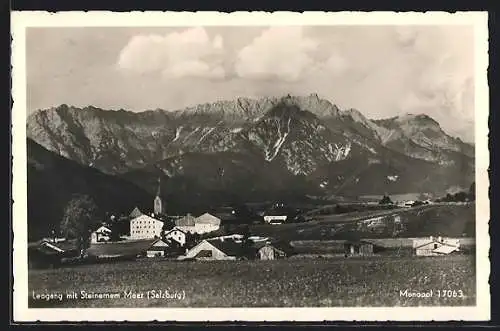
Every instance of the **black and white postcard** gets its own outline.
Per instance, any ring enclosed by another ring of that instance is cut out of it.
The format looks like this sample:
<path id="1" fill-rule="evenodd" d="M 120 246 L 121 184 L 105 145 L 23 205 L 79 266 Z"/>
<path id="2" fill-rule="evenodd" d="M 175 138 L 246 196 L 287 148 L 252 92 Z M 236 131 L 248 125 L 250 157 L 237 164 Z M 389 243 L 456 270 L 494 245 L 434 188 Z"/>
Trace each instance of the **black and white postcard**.
<path id="1" fill-rule="evenodd" d="M 489 320 L 490 316 L 489 264 L 488 133 L 488 17 L 486 12 L 427 13 L 366 12 L 244 13 L 190 12 L 12 12 L 13 145 L 14 317 L 16 321 L 281 321 Z"/>

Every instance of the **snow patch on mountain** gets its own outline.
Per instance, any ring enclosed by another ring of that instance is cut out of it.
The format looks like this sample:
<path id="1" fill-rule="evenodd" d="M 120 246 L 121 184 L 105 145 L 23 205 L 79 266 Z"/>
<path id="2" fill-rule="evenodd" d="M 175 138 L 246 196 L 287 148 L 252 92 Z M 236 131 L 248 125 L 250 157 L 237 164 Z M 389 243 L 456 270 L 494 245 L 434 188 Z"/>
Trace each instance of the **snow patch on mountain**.
<path id="1" fill-rule="evenodd" d="M 211 133 L 215 130 L 215 127 L 211 127 L 213 128 L 208 128 L 208 129 L 202 136 L 199 140 L 198 143 L 199 144 Z"/>
<path id="2" fill-rule="evenodd" d="M 278 126 L 277 131 L 278 135 L 278 139 L 275 143 L 272 151 L 268 150 L 266 152 L 266 158 L 265 156 L 266 161 L 272 161 L 276 156 L 280 150 L 288 135 L 290 131 L 290 126 L 291 118 L 289 118 L 287 124 L 287 129 L 288 130 L 283 133 L 281 131 L 281 125 L 279 121 L 277 122 Z"/>
<path id="3" fill-rule="evenodd" d="M 173 142 L 177 141 L 179 139 L 181 131 L 182 131 L 183 127 L 184 126 L 179 126 L 181 127 L 176 128 L 176 131 L 174 139 L 171 141 Z"/>

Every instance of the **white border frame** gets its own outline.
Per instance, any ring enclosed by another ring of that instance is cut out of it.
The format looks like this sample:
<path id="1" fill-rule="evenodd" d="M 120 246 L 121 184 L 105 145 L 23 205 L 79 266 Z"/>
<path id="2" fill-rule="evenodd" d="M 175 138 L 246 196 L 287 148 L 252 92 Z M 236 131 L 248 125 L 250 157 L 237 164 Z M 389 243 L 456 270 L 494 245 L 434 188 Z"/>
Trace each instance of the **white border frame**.
<path id="1" fill-rule="evenodd" d="M 336 321 L 432 321 L 464 320 L 471 321 L 485 321 L 490 319 L 490 292 L 488 283 L 490 272 L 490 264 L 488 256 L 490 245 L 488 226 L 490 216 L 488 191 L 489 181 L 487 169 L 489 165 L 488 130 L 489 99 L 487 78 L 488 56 L 488 12 L 460 12 L 452 14 L 443 12 L 409 13 L 381 12 L 307 12 L 303 13 L 283 12 L 237 12 L 228 14 L 215 12 L 131 12 L 125 13 L 103 12 L 12 12 L 11 18 L 12 42 L 12 91 L 14 102 L 12 111 L 13 195 L 13 224 L 14 239 L 13 262 L 14 282 L 13 303 L 14 321 L 161 321 Z M 475 30 L 475 137 L 476 165 L 476 265 L 477 307 L 439 307 L 383 308 L 364 307 L 354 308 L 183 308 L 159 308 L 137 309 L 122 308 L 28 309 L 27 236 L 26 103 L 26 27 L 77 27 L 81 26 L 118 27 L 190 26 L 194 24 L 204 26 L 331 25 L 473 25 Z"/>

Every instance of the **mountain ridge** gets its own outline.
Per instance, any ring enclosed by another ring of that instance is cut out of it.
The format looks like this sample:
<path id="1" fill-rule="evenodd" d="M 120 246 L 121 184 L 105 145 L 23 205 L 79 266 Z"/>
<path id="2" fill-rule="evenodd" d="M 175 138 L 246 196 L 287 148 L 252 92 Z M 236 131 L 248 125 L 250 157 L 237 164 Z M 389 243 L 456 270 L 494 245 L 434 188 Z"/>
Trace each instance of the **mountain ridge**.
<path id="1" fill-rule="evenodd" d="M 121 110 L 104 110 L 92 106 L 80 108 L 65 105 L 35 112 L 29 116 L 27 123 L 27 135 L 49 150 L 86 166 L 94 167 L 109 174 L 121 174 L 145 168 L 149 165 L 160 164 L 166 159 L 179 157 L 186 153 L 213 154 L 229 152 L 242 153 L 269 163 L 279 164 L 283 170 L 296 176 L 321 177 L 319 173 L 331 173 L 330 168 L 352 163 L 354 159 L 366 165 L 390 163 L 394 160 L 418 173 L 418 168 L 411 167 L 411 160 L 426 161 L 421 165 L 436 175 L 439 171 L 431 165 L 442 166 L 457 177 L 455 169 L 461 169 L 464 179 L 470 179 L 474 166 L 474 147 L 446 134 L 435 120 L 424 114 L 408 115 L 380 120 L 369 120 L 357 109 L 342 110 L 328 100 L 319 98 L 317 94 L 306 96 L 286 96 L 255 99 L 245 98 L 202 104 L 175 111 L 168 111 L 159 109 L 136 112 Z M 445 175 L 452 186 L 463 180 Z M 384 172 L 382 177 L 395 176 Z M 440 191 L 445 183 L 438 184 Z"/>

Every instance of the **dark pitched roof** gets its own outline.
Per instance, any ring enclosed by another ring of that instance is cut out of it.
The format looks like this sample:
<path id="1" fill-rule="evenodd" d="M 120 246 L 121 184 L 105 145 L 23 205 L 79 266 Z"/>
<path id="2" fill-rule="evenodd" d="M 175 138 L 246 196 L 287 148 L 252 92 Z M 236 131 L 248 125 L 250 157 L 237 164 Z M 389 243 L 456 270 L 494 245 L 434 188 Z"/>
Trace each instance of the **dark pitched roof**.
<path id="1" fill-rule="evenodd" d="M 226 254 L 228 256 L 241 256 L 243 253 L 243 247 L 241 243 L 238 243 L 233 240 L 229 239 L 219 240 L 221 239 L 213 239 L 211 240 L 207 240 L 207 241 L 219 250 Z"/>
<path id="2" fill-rule="evenodd" d="M 178 231 L 182 233 L 187 234 L 187 232 L 179 228 L 173 227 L 175 228 L 173 228 L 164 234 L 167 235 L 172 232 L 174 231 Z"/>
<path id="3" fill-rule="evenodd" d="M 135 207 L 133 211 L 130 213 L 130 217 L 133 218 L 139 217 L 140 216 L 144 214 L 138 209 L 140 208 L 136 207 Z"/>

